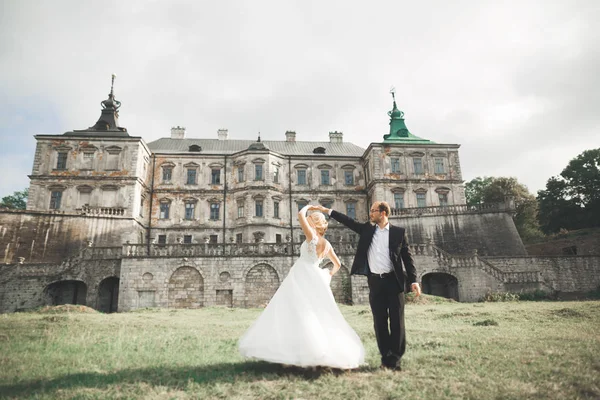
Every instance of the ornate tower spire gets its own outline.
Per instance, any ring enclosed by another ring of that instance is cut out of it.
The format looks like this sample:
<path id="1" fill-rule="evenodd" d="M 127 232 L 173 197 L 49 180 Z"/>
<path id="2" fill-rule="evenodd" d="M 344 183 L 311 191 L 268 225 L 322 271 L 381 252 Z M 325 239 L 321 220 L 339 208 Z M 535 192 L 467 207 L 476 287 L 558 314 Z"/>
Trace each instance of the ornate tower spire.
<path id="1" fill-rule="evenodd" d="M 434 143 L 426 139 L 423 139 L 413 135 L 406 126 L 404 118 L 404 113 L 398 109 L 395 98 L 395 89 L 393 86 L 390 90 L 393 100 L 393 109 L 387 113 L 390 118 L 390 123 L 389 121 L 390 129 L 389 134 L 383 136 L 385 142 L 409 142 Z"/>
<path id="2" fill-rule="evenodd" d="M 107 99 L 101 102 L 101 115 L 97 122 L 92 126 L 83 130 L 75 130 L 71 132 L 64 133 L 67 135 L 80 135 L 113 136 L 129 136 L 126 128 L 119 126 L 118 116 L 119 117 L 118 111 L 122 103 L 115 99 L 114 90 L 114 83 L 116 75 L 112 73 L 111 89 Z"/>

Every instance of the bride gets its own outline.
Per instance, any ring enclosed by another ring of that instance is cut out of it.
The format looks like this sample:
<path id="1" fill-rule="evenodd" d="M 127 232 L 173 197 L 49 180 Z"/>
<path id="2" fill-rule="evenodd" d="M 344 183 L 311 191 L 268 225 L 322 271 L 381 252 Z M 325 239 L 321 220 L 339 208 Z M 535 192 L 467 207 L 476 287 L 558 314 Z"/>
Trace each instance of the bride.
<path id="1" fill-rule="evenodd" d="M 330 244 L 323 236 L 327 228 L 327 222 L 323 214 L 319 212 L 307 216 L 307 212 L 319 209 L 310 205 L 304 207 L 297 215 L 306 239 L 300 247 L 300 255 L 263 312 L 238 342 L 241 355 L 271 362 L 304 367 L 324 366 L 343 369 L 353 369 L 364 363 L 365 350 L 358 336 L 344 319 L 334 299 L 330 286 L 331 277 L 340 269 L 340 261 Z M 327 257 L 333 262 L 334 268 L 330 271 L 319 268 L 320 262 Z"/>

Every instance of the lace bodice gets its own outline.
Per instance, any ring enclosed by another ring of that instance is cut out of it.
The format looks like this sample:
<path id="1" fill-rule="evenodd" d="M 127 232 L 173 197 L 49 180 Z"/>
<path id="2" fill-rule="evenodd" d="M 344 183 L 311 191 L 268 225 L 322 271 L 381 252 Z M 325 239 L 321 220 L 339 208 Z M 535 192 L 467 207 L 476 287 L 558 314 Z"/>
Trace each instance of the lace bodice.
<path id="1" fill-rule="evenodd" d="M 311 241 L 304 241 L 301 246 L 300 253 L 301 257 L 309 257 L 314 259 L 319 262 L 323 260 L 330 249 L 330 243 L 326 240 L 325 247 L 320 258 L 317 253 L 317 246 L 319 238 L 316 234 Z"/>

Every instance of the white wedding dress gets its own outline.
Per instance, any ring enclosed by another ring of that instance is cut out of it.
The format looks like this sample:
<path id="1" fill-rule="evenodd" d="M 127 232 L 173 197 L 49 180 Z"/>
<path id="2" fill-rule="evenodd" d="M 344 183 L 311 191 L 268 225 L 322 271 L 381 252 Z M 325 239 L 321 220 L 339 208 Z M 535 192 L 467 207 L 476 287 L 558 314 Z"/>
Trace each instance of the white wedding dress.
<path id="1" fill-rule="evenodd" d="M 300 256 L 262 313 L 239 341 L 239 351 L 244 356 L 272 362 L 303 367 L 316 366 L 326 366 L 334 368 L 349 369 L 355 368 L 364 363 L 365 350 L 357 334 L 344 319 L 336 303 L 330 288 L 331 277 L 328 270 L 319 268 L 320 260 L 316 252 L 317 235 L 312 241 L 302 243 L 300 251 Z M 327 241 L 324 255 L 328 252 L 330 245 Z"/>

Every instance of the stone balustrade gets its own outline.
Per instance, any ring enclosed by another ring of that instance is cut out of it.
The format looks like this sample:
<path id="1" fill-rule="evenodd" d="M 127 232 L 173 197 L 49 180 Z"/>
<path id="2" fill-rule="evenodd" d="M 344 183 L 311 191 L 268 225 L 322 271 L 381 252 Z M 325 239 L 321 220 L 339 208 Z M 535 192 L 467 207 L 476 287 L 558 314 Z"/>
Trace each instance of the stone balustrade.
<path id="1" fill-rule="evenodd" d="M 125 216 L 125 208 L 117 207 L 97 207 L 84 206 L 75 210 L 78 214 L 98 216 Z"/>
<path id="2" fill-rule="evenodd" d="M 391 208 L 391 217 L 398 216 L 396 217 L 409 216 L 432 215 L 463 214 L 470 213 L 508 212 L 508 209 L 504 203 L 496 203 L 492 204 L 481 204 L 469 206 L 465 204 L 461 205 L 433 206 L 427 207 L 405 208 Z"/>
<path id="3" fill-rule="evenodd" d="M 256 255 L 277 256 L 299 256 L 302 243 L 260 243 L 245 243 L 217 244 L 212 243 L 192 244 L 183 244 L 181 243 L 169 244 L 133 244 L 129 243 L 124 245 L 122 251 L 123 257 L 129 258 L 144 257 L 173 257 L 238 256 L 252 256 Z M 335 252 L 339 255 L 352 255 L 356 253 L 357 247 L 357 242 L 340 241 L 334 244 Z M 409 246 L 413 255 L 430 255 L 431 252 L 428 245 L 420 244 L 414 244 Z"/>

